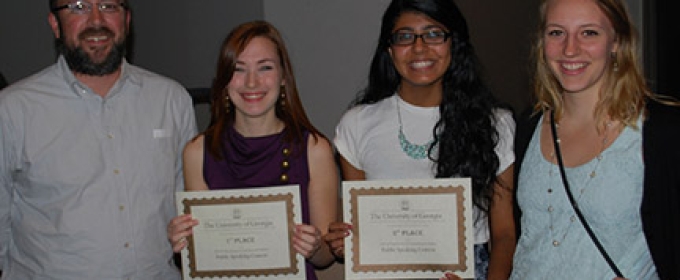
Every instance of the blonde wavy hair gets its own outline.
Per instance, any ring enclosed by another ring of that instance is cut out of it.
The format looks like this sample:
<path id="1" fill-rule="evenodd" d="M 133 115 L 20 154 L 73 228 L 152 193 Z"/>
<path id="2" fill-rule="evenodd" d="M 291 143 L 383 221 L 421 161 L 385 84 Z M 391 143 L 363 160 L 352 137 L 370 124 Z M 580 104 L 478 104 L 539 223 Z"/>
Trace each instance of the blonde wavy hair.
<path id="1" fill-rule="evenodd" d="M 618 45 L 618 50 L 612 53 L 609 64 L 606 68 L 603 76 L 604 82 L 599 94 L 599 101 L 595 108 L 594 115 L 599 128 L 603 125 L 607 118 L 620 121 L 626 125 L 636 128 L 637 119 L 645 113 L 646 98 L 658 98 L 650 90 L 645 79 L 641 66 L 638 33 L 622 0 L 592 0 L 598 5 L 613 27 Z M 532 52 L 534 72 L 533 84 L 536 101 L 534 108 L 535 113 L 554 110 L 556 119 L 559 120 L 563 114 L 564 106 L 562 96 L 563 89 L 546 61 L 544 50 L 544 37 L 546 29 L 546 18 L 547 6 L 551 0 L 541 0 L 539 26 L 536 36 L 536 42 L 533 47 Z"/>

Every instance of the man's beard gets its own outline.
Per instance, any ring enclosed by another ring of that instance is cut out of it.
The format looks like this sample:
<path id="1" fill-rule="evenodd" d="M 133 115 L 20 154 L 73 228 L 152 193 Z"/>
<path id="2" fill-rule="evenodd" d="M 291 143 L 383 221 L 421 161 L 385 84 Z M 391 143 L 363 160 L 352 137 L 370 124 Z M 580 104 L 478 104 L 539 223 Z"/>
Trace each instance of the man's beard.
<path id="1" fill-rule="evenodd" d="M 95 62 L 81 47 L 73 47 L 67 46 L 62 38 L 58 38 L 56 41 L 56 46 L 59 53 L 63 54 L 68 65 L 71 70 L 77 73 L 94 76 L 101 76 L 113 73 L 119 69 L 125 55 L 126 47 L 126 43 L 125 39 L 115 43 L 113 47 L 103 61 L 99 62 Z M 109 33 L 112 38 L 114 34 L 107 29 L 108 30 L 103 31 Z M 96 32 L 97 31 L 91 30 L 89 32 Z M 84 31 L 84 33 L 89 31 Z"/>

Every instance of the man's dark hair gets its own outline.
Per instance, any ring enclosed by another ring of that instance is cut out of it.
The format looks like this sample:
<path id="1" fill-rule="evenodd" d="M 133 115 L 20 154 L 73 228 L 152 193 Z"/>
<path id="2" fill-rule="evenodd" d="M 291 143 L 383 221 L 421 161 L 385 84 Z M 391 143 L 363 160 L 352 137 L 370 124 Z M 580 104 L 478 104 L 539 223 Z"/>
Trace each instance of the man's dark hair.
<path id="1" fill-rule="evenodd" d="M 49 7 L 48 7 L 50 12 L 52 13 L 56 13 L 51 10 L 56 6 L 56 4 L 57 0 L 49 0 Z"/>
<path id="2" fill-rule="evenodd" d="M 8 85 L 8 83 L 5 78 L 2 74 L 1 72 L 0 74 L 0 90 L 1 90 Z"/>

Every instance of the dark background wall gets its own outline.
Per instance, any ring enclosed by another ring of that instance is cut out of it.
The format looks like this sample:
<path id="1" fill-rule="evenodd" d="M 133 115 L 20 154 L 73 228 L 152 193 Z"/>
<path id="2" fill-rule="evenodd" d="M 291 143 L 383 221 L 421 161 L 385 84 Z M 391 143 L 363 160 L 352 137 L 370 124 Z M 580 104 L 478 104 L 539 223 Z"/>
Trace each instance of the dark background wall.
<path id="1" fill-rule="evenodd" d="M 380 17 L 389 0 L 211 0 L 190 1 L 169 0 L 130 0 L 133 12 L 133 29 L 131 62 L 177 80 L 188 88 L 210 87 L 218 48 L 229 30 L 238 24 L 252 19 L 266 19 L 279 27 L 289 47 L 303 101 L 312 121 L 329 137 L 333 137 L 335 124 L 359 90 L 365 86 L 368 67 L 379 29 Z M 486 77 L 497 96 L 519 112 L 529 105 L 531 92 L 528 59 L 530 45 L 536 23 L 538 0 L 509 1 L 505 0 L 457 0 L 467 18 L 473 42 L 483 64 Z M 53 37 L 47 23 L 48 1 L 31 0 L 27 1 L 5 1 L 0 12 L 0 71 L 10 84 L 54 63 Z M 676 83 L 670 83 L 670 79 L 677 76 L 677 71 L 670 67 L 678 64 L 678 46 L 670 43 L 679 36 L 678 24 L 670 24 L 673 13 L 671 1 L 651 0 L 627 0 L 632 14 L 645 38 L 645 64 L 653 86 L 661 92 L 678 92 Z"/>
<path id="2" fill-rule="evenodd" d="M 256 19 L 267 19 L 280 29 L 290 52 L 303 102 L 312 122 L 329 137 L 333 137 L 335 125 L 357 92 L 365 85 L 371 56 L 379 30 L 380 18 L 390 0 L 201 0 L 191 1 L 169 0 L 129 0 L 133 10 L 133 44 L 131 62 L 177 80 L 188 88 L 209 87 L 213 76 L 218 49 L 227 32 L 239 23 Z M 530 45 L 536 23 L 538 0 L 456 0 L 467 18 L 473 41 L 490 85 L 498 97 L 520 112 L 528 106 L 531 94 L 528 59 Z M 47 23 L 48 5 L 46 0 L 3 1 L 0 11 L 0 71 L 9 82 L 15 82 L 55 62 L 53 36 Z M 664 91 L 677 90 L 678 83 L 670 84 L 670 78 L 679 76 L 670 66 L 678 65 L 678 45 L 671 45 L 672 38 L 679 36 L 677 24 L 670 24 L 673 14 L 669 8 L 673 1 L 657 0 L 627 0 L 634 18 L 639 23 L 644 22 L 647 71 L 653 75 L 654 84 Z M 322 273 L 321 280 L 343 280 L 342 266 L 335 265 Z M 200 126 L 207 124 L 207 106 L 196 107 Z"/>
<path id="3" fill-rule="evenodd" d="M 133 15 L 133 46 L 130 58 L 133 63 L 177 80 L 188 88 L 210 87 L 218 49 L 229 29 L 242 22 L 255 19 L 267 19 L 280 28 L 289 47 L 303 101 L 313 122 L 329 137 L 334 136 L 334 126 L 357 92 L 365 85 L 369 62 L 379 30 L 380 18 L 389 0 L 210 0 L 190 1 L 168 0 L 163 1 L 145 0 L 131 0 Z M 538 0 L 511 1 L 499 0 L 459 0 L 459 5 L 467 17 L 476 49 L 485 67 L 486 76 L 499 98 L 517 108 L 522 108 L 528 104 L 529 91 L 526 58 Z M 56 57 L 53 47 L 53 36 L 47 23 L 48 1 L 6 1 L 0 11 L 0 71 L 9 82 L 15 82 L 53 63 Z"/>
<path id="4" fill-rule="evenodd" d="M 220 43 L 230 29 L 241 22 L 263 18 L 263 2 L 251 0 L 209 0 L 191 1 L 169 0 L 129 0 L 133 12 L 132 27 L 133 36 L 131 38 L 133 45 L 130 57 L 134 63 L 178 80 L 188 87 L 207 86 L 214 71 L 214 63 Z M 0 10 L 0 70 L 10 83 L 27 76 L 55 62 L 55 52 L 53 46 L 53 36 L 47 21 L 48 7 L 48 0 L 25 0 L 21 1 L 4 1 Z"/>
<path id="5" fill-rule="evenodd" d="M 536 24 L 539 0 L 505 1 L 492 1 L 464 0 L 458 2 L 467 18 L 473 42 L 485 68 L 486 76 L 493 90 L 499 99 L 509 104 L 518 111 L 528 106 L 530 99 L 530 83 L 528 58 Z"/>
<path id="6" fill-rule="evenodd" d="M 680 77 L 680 51 L 680 25 L 675 22 L 674 17 L 678 16 L 679 9 L 677 4 L 673 1 L 657 0 L 646 0 L 644 8 L 645 18 L 645 33 L 648 34 L 648 40 L 645 41 L 645 58 L 647 62 L 645 67 L 650 80 L 650 84 L 654 91 L 663 94 L 670 95 L 680 99 L 680 85 L 677 81 L 673 82 L 673 79 Z"/>
<path id="7" fill-rule="evenodd" d="M 256 19 L 269 20 L 281 29 L 290 51 L 304 104 L 313 122 L 328 136 L 333 137 L 335 125 L 351 100 L 366 83 L 366 77 L 380 22 L 380 17 L 389 0 L 211 0 L 190 1 L 169 0 L 131 0 L 133 15 L 133 28 L 131 62 L 177 80 L 188 88 L 210 87 L 218 48 L 229 30 L 241 22 Z M 536 22 L 538 0 L 509 1 L 503 0 L 457 0 L 467 18 L 473 42 L 482 62 L 487 80 L 498 97 L 520 112 L 530 103 L 530 83 L 528 57 L 530 44 Z M 6 1 L 0 11 L 0 71 L 10 84 L 54 63 L 53 37 L 47 23 L 48 1 L 31 0 L 27 1 Z M 653 85 L 670 92 L 670 78 L 675 76 L 669 65 L 677 65 L 677 53 L 669 42 L 678 36 L 677 25 L 658 23 L 670 20 L 669 1 L 649 0 L 627 0 L 636 21 L 645 23 L 641 31 L 654 35 L 644 41 L 649 45 L 646 60 Z M 647 42 L 656 42 L 657 36 L 662 43 L 654 44 Z"/>

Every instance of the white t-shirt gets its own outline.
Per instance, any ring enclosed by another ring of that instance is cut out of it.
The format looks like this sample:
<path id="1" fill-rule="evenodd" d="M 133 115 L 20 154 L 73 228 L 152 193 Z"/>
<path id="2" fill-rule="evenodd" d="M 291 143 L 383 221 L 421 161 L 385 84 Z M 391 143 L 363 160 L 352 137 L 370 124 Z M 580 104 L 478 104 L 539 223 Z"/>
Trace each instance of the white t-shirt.
<path id="1" fill-rule="evenodd" d="M 403 132 L 409 142 L 419 145 L 425 144 L 433 139 L 433 128 L 439 118 L 439 107 L 417 107 L 402 100 L 396 93 L 395 95 L 373 104 L 356 106 L 344 114 L 337 127 L 334 143 L 338 152 L 352 165 L 366 174 L 366 180 L 408 179 L 430 179 L 435 177 L 436 172 L 434 163 L 427 158 L 421 159 L 414 159 L 403 152 L 398 138 L 399 128 L 398 107 L 401 116 Z M 499 169 L 496 174 L 501 173 L 514 162 L 513 142 L 515 127 L 513 117 L 509 111 L 500 109 L 495 111 L 499 141 L 495 151 L 499 159 Z M 474 212 L 475 222 L 475 244 L 486 243 L 489 239 L 489 232 L 488 221 L 482 212 L 475 207 Z"/>

